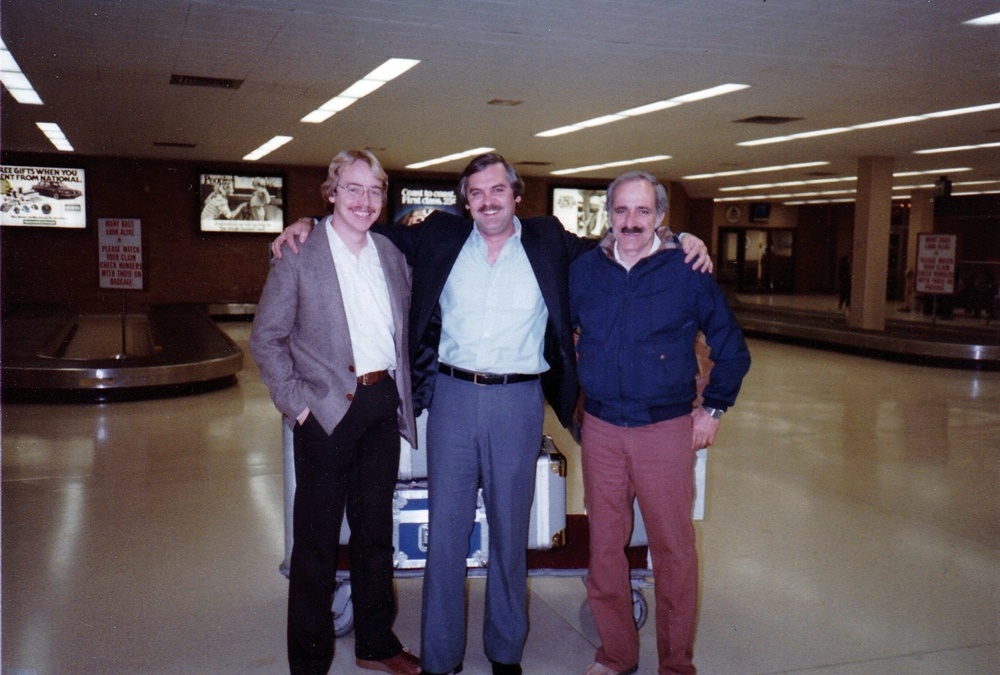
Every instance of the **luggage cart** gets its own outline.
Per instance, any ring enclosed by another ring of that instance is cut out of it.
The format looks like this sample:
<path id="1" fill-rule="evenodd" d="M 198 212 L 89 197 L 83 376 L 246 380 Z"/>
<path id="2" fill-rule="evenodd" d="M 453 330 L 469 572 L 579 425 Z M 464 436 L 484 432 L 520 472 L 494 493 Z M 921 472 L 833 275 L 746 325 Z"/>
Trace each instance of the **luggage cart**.
<path id="1" fill-rule="evenodd" d="M 529 527 L 528 576 L 561 576 L 586 578 L 589 536 L 586 515 L 566 515 L 566 457 L 556 448 L 550 436 L 543 435 L 536 465 L 535 494 Z M 427 512 L 426 451 L 414 449 L 402 439 L 400 473 L 394 500 L 394 553 L 395 576 L 401 578 L 422 576 L 427 547 Z M 633 615 L 637 628 L 642 628 L 648 616 L 648 605 L 641 590 L 652 586 L 652 571 L 648 554 L 645 527 L 636 504 L 633 534 L 627 552 L 631 573 Z M 353 631 L 353 610 L 346 550 L 350 532 L 346 517 L 341 525 L 337 580 L 332 601 L 335 636 L 342 637 Z M 295 487 L 293 439 L 291 430 L 282 423 L 283 437 L 285 550 L 279 571 L 288 577 L 293 539 L 292 519 Z M 467 564 L 468 576 L 485 576 L 488 565 L 488 525 L 481 493 L 477 502 L 476 523 L 471 537 Z M 703 519 L 706 449 L 698 450 L 695 472 L 697 495 L 693 509 L 694 519 Z M 426 411 L 416 419 L 418 438 L 426 438 Z M 585 599 L 581 606 L 581 614 L 588 609 Z"/>

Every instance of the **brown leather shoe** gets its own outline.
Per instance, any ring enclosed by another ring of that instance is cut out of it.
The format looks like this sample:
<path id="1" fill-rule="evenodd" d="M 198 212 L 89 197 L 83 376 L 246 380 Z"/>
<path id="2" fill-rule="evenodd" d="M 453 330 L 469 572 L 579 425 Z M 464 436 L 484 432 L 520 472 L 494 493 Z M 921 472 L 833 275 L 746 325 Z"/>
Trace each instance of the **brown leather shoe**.
<path id="1" fill-rule="evenodd" d="M 418 658 L 404 649 L 398 654 L 389 658 L 378 660 L 374 660 L 356 659 L 357 666 L 364 669 L 380 671 L 398 675 L 420 675 L 421 671 Z"/>

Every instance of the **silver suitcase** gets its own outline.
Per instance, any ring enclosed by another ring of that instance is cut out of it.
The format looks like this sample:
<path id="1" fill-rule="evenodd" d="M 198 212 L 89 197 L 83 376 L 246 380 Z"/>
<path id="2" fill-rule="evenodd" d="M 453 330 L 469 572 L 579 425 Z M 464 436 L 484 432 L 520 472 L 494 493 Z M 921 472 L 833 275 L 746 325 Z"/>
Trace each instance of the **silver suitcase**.
<path id="1" fill-rule="evenodd" d="M 545 434 L 542 439 L 540 454 L 536 463 L 535 478 L 535 492 L 530 514 L 528 548 L 534 550 L 548 550 L 561 547 L 565 544 L 566 532 L 566 485 L 567 467 L 566 458 L 556 447 L 551 437 Z"/>

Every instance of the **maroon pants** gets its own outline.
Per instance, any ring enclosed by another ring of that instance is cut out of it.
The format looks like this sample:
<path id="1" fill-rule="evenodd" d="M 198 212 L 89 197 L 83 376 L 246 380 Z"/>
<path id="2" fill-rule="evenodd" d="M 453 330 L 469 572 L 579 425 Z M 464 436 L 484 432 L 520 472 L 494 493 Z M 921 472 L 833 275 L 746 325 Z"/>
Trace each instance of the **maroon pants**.
<path id="1" fill-rule="evenodd" d="M 584 419 L 582 434 L 582 466 L 590 535 L 590 563 L 587 581 L 588 599 L 602 644 L 596 654 L 596 660 L 619 673 L 638 664 L 639 640 L 633 617 L 629 563 L 624 552 L 632 534 L 633 499 L 637 497 L 647 532 L 655 586 L 657 644 L 660 673 L 696 673 L 692 660 L 697 608 L 698 563 L 691 512 L 694 493 L 692 434 L 691 418 L 687 415 L 647 426 L 626 428 L 609 424 L 587 414 Z"/>

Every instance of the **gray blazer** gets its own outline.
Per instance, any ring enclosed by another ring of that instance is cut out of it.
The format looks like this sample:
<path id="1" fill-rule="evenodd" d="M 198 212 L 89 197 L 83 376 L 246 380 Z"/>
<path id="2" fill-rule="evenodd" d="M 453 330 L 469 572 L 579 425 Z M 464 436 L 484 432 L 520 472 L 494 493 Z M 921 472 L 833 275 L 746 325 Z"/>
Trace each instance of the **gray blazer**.
<path id="1" fill-rule="evenodd" d="M 331 433 L 347 412 L 358 385 L 350 336 L 339 284 L 329 245 L 325 219 L 300 248 L 300 255 L 285 255 L 281 260 L 273 259 L 257 310 L 249 342 L 251 353 L 275 405 L 282 414 L 284 423 L 293 428 L 299 415 L 307 406 L 326 431 Z M 415 448 L 416 442 L 407 341 L 411 284 L 410 270 L 402 253 L 384 236 L 371 233 L 388 286 L 394 326 L 394 339 L 397 363 L 393 374 L 400 397 L 399 422 L 401 435 Z"/>

